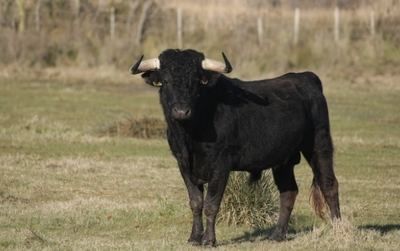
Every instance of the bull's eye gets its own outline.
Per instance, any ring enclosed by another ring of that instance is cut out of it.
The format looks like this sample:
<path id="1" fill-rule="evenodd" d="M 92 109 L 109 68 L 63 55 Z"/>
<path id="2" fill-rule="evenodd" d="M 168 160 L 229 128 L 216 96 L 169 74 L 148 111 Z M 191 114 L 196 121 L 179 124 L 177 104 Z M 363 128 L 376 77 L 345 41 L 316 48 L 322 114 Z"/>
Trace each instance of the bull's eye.
<path id="1" fill-rule="evenodd" d="M 200 80 L 201 84 L 203 85 L 207 85 L 208 83 L 208 79 L 203 78 L 203 79 Z"/>
<path id="2" fill-rule="evenodd" d="M 161 87 L 162 85 L 162 83 L 160 82 L 153 82 L 152 85 L 157 87 Z"/>

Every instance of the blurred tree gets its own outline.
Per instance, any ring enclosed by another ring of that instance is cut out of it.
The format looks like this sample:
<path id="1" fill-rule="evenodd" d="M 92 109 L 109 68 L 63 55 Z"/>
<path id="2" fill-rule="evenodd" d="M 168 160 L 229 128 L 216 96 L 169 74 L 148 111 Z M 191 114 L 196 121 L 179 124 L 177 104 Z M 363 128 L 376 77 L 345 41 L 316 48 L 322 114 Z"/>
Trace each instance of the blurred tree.
<path id="1" fill-rule="evenodd" d="M 281 0 L 271 0 L 271 3 L 273 7 L 279 7 L 281 4 Z"/>

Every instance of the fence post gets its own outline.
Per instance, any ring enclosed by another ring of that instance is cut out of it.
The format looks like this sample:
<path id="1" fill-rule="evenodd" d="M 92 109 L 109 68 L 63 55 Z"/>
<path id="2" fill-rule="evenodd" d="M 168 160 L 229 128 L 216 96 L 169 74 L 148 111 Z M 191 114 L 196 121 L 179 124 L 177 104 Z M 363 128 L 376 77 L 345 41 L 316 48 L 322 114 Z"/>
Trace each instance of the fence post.
<path id="1" fill-rule="evenodd" d="M 374 11 L 371 11 L 370 14 L 370 33 L 373 38 L 375 34 L 375 15 Z"/>
<path id="2" fill-rule="evenodd" d="M 79 37 L 80 29 L 80 22 L 79 18 L 80 12 L 80 0 L 72 0 L 70 1 L 73 20 L 73 33 L 75 38 L 79 40 L 80 36 Z M 53 5 L 55 1 L 52 1 L 52 3 Z M 52 7 L 56 8 L 55 7 L 54 4 Z"/>
<path id="3" fill-rule="evenodd" d="M 338 42 L 340 38 L 339 30 L 340 26 L 340 15 L 339 8 L 337 5 L 334 10 L 334 38 L 335 42 Z"/>
<path id="4" fill-rule="evenodd" d="M 40 15 L 41 1 L 43 0 L 37 0 L 37 2 L 35 8 L 35 27 L 37 32 L 41 31 L 40 30 L 40 24 L 41 26 L 40 19 Z"/>
<path id="5" fill-rule="evenodd" d="M 114 40 L 115 32 L 115 10 L 114 6 L 111 6 L 110 11 L 110 36 L 111 40 Z"/>
<path id="6" fill-rule="evenodd" d="M 21 35 L 24 31 L 25 29 L 25 0 L 18 0 L 16 1 L 17 5 L 19 18 L 18 29 L 18 31 Z"/>
<path id="7" fill-rule="evenodd" d="M 137 9 L 139 5 L 139 1 L 136 1 L 132 2 L 131 0 L 130 5 L 130 7 L 126 23 L 126 32 L 129 33 L 131 27 L 132 19 L 136 10 Z"/>
<path id="8" fill-rule="evenodd" d="M 262 17 L 259 16 L 257 19 L 257 30 L 258 38 L 258 42 L 260 46 L 263 44 L 263 21 Z"/>
<path id="9" fill-rule="evenodd" d="M 178 47 L 180 50 L 183 46 L 182 35 L 182 10 L 181 8 L 177 8 L 177 41 Z"/>
<path id="10" fill-rule="evenodd" d="M 72 6 L 74 18 L 75 18 L 79 17 L 80 7 L 80 0 L 74 0 L 72 3 L 73 6 Z"/>
<path id="11" fill-rule="evenodd" d="M 145 22 L 147 17 L 147 13 L 152 4 L 152 1 L 146 1 L 142 8 L 142 11 L 139 22 L 136 37 L 136 41 L 135 39 L 136 44 L 140 44 L 141 43 L 144 29 Z"/>
<path id="12" fill-rule="evenodd" d="M 293 41 L 295 45 L 298 43 L 299 39 L 300 20 L 300 10 L 297 6 L 295 9 L 294 16 L 294 39 Z"/>

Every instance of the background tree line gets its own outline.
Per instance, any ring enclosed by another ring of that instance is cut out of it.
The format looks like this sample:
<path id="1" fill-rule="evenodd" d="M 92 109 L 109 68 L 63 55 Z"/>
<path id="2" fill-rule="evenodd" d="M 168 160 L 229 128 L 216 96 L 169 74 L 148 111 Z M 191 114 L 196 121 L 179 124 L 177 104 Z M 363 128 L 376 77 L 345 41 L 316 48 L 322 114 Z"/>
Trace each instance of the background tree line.
<path id="1" fill-rule="evenodd" d="M 214 57 L 218 57 L 221 50 L 225 50 L 236 65 L 246 64 L 255 72 L 264 72 L 269 69 L 284 70 L 295 68 L 324 67 L 356 65 L 376 68 L 380 65 L 400 61 L 400 34 L 397 27 L 400 23 L 400 5 L 398 0 L 382 1 L 357 0 L 353 1 L 279 0 L 262 1 L 258 0 L 235 1 L 203 1 L 199 3 L 190 0 L 156 1 L 133 0 L 129 1 L 113 0 L 3 0 L 0 4 L 0 63 L 5 65 L 20 64 L 36 67 L 52 67 L 56 66 L 89 67 L 104 65 L 125 69 L 140 53 L 155 57 L 162 49 L 179 47 L 199 49 Z M 335 24 L 335 14 L 339 17 L 339 23 Z M 334 14 L 335 6 L 340 12 Z M 299 12 L 296 18 L 296 8 Z"/>

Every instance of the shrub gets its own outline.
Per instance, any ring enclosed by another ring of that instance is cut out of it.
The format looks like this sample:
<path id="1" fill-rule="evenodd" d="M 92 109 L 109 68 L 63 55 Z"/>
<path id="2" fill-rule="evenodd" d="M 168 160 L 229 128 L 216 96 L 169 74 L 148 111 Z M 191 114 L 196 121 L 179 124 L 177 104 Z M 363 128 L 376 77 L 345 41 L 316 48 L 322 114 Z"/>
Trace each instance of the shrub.
<path id="1" fill-rule="evenodd" d="M 166 138 L 166 126 L 164 121 L 157 118 L 145 117 L 139 119 L 133 118 L 129 118 L 118 121 L 99 129 L 99 134 L 109 136 L 116 136 L 131 137 L 148 139 L 151 138 Z"/>
<path id="2" fill-rule="evenodd" d="M 229 181 L 225 191 L 223 200 L 218 217 L 218 222 L 225 222 L 232 225 L 242 225 L 242 224 L 254 227 L 259 227 L 274 224 L 277 218 L 278 206 L 278 194 L 271 176 L 271 171 L 265 171 L 257 182 L 252 184 L 248 182 L 248 175 L 243 172 L 235 172 L 231 173 Z"/>

